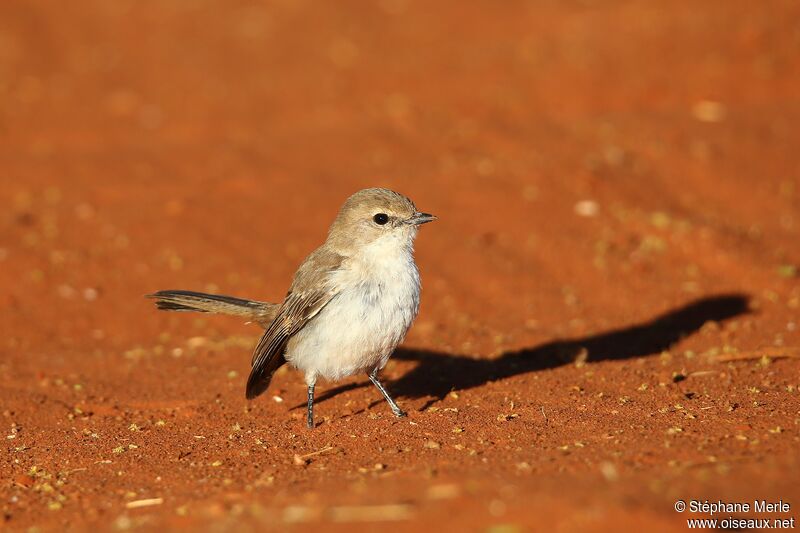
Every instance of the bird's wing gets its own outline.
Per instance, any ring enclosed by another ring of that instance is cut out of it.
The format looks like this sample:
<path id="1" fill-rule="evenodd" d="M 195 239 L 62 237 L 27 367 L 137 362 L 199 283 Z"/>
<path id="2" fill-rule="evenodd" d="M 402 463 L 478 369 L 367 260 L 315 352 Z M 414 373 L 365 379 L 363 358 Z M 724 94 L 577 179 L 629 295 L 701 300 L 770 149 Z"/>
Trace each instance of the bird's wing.
<path id="1" fill-rule="evenodd" d="M 338 291 L 330 282 L 331 273 L 339 268 L 343 258 L 337 254 L 319 249 L 306 259 L 296 274 L 289 292 L 273 321 L 268 325 L 253 354 L 251 372 L 247 382 L 246 395 L 248 399 L 254 398 L 266 390 L 273 374 L 285 361 L 284 352 L 287 342 L 311 320 L 335 297 Z"/>

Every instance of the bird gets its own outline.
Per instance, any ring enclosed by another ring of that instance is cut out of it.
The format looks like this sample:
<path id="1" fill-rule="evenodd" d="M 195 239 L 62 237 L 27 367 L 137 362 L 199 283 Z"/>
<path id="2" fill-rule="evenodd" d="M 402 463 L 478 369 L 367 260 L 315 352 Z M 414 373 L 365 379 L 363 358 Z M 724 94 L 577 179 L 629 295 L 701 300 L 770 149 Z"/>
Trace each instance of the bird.
<path id="1" fill-rule="evenodd" d="M 158 309 L 169 311 L 190 311 L 240 316 L 263 327 L 264 332 L 254 350 L 246 390 L 246 399 L 254 399 L 267 389 L 276 370 L 287 363 L 304 374 L 307 391 L 307 427 L 314 428 L 314 389 L 319 378 L 335 381 L 364 372 L 384 398 L 395 417 L 407 416 L 380 381 L 379 374 L 398 345 L 403 340 L 419 311 L 421 285 L 419 271 L 414 258 L 414 243 L 420 225 L 436 220 L 436 216 L 419 211 L 408 197 L 386 188 L 368 188 L 356 192 L 344 202 L 329 229 L 326 240 L 301 263 L 294 275 L 285 299 L 280 304 L 184 290 L 162 290 L 146 296 L 155 300 Z"/>

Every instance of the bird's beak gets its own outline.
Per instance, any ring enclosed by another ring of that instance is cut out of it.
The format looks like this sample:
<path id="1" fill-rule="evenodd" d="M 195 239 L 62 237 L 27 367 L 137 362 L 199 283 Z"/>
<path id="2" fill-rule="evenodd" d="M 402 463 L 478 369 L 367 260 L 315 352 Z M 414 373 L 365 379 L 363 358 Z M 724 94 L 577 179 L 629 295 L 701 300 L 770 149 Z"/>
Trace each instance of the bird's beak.
<path id="1" fill-rule="evenodd" d="M 411 225 L 419 225 L 427 223 L 436 220 L 437 218 L 436 216 L 426 213 L 421 213 L 417 212 L 409 218 L 405 220 L 405 223 Z"/>

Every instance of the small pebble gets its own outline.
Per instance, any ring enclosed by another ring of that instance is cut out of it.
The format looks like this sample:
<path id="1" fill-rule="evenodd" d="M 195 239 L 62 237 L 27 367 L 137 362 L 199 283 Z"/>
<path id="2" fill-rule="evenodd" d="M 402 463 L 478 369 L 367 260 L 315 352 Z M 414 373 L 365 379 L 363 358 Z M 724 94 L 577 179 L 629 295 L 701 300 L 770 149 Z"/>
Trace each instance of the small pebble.
<path id="1" fill-rule="evenodd" d="M 692 114 L 696 120 L 708 123 L 714 123 L 721 122 L 725 118 L 727 111 L 725 106 L 720 102 L 708 100 L 701 100 L 692 107 Z"/>
<path id="2" fill-rule="evenodd" d="M 598 203 L 592 200 L 583 200 L 576 203 L 574 207 L 574 212 L 578 215 L 584 217 L 593 217 L 597 215 L 599 211 L 599 207 Z"/>

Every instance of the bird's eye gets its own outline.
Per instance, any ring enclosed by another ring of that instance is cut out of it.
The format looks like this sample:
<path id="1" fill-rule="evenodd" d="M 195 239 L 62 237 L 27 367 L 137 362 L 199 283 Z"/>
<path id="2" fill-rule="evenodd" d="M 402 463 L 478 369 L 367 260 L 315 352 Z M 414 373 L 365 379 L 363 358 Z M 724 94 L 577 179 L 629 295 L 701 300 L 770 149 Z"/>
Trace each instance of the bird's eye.
<path id="1" fill-rule="evenodd" d="M 389 217 L 387 214 L 383 213 L 379 213 L 375 215 L 374 215 L 373 219 L 376 224 L 380 225 L 384 225 L 389 221 Z"/>

